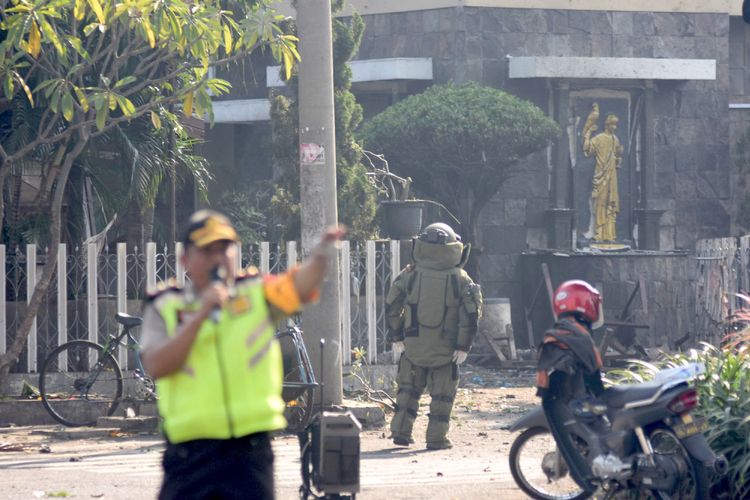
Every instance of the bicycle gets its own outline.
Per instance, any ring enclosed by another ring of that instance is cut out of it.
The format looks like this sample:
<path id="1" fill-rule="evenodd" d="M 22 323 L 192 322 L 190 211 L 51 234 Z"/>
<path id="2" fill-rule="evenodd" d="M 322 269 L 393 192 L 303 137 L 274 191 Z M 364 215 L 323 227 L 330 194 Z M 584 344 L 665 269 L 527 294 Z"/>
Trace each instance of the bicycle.
<path id="1" fill-rule="evenodd" d="M 112 416 L 122 401 L 123 373 L 114 355 L 116 347 L 120 345 L 135 351 L 141 346 L 130 331 L 141 324 L 143 319 L 118 312 L 115 319 L 125 328 L 118 336 L 110 335 L 104 345 L 85 340 L 73 340 L 59 346 L 48 355 L 41 368 L 39 378 L 39 389 L 44 406 L 55 420 L 66 426 L 93 426 L 100 416 Z M 300 432 L 308 426 L 313 410 L 313 395 L 317 384 L 302 337 L 302 332 L 295 324 L 275 333 L 281 345 L 284 367 L 284 377 L 282 397 L 286 404 L 287 431 L 295 433 Z M 140 356 L 136 355 L 136 367 L 133 377 L 138 380 L 146 394 L 146 400 L 156 400 L 155 382 L 147 375 L 141 363 Z"/>
<path id="2" fill-rule="evenodd" d="M 297 433 L 302 432 L 308 427 L 313 411 L 313 398 L 315 389 L 318 385 L 311 364 L 302 336 L 302 330 L 295 324 L 290 324 L 287 328 L 276 332 L 276 337 L 281 345 L 284 369 L 284 379 L 282 389 L 282 398 L 286 404 L 285 416 L 287 420 L 287 432 Z"/>
<path id="3" fill-rule="evenodd" d="M 75 340 L 64 343 L 56 348 L 47 356 L 42 365 L 39 376 L 39 390 L 44 407 L 57 422 L 70 427 L 95 425 L 99 416 L 112 416 L 122 401 L 123 385 L 123 374 L 115 355 L 116 348 L 120 346 L 137 351 L 139 344 L 130 331 L 143 323 L 141 318 L 118 312 L 115 319 L 124 327 L 118 335 L 109 335 L 104 345 L 86 340 Z M 156 400 L 155 382 L 146 373 L 136 351 L 134 376 L 145 393 L 145 400 Z"/>

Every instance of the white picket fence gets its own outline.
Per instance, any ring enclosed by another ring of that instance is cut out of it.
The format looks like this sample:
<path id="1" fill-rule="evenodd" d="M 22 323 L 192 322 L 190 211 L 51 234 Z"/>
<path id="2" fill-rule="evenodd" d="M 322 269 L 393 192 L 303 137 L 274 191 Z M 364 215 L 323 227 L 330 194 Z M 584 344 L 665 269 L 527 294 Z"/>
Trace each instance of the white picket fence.
<path id="1" fill-rule="evenodd" d="M 43 359 L 59 344 L 80 338 L 100 342 L 121 327 L 115 322 L 114 315 L 117 311 L 140 315 L 145 290 L 154 288 L 159 281 L 173 277 L 182 285 L 188 278 L 180 263 L 182 244 L 174 244 L 174 252 L 158 248 L 156 243 L 148 243 L 143 253 L 137 248 L 118 242 L 115 253 L 92 244 L 70 250 L 64 243 L 59 248 L 55 277 L 31 329 L 23 358 L 12 371 L 19 372 L 36 372 Z M 352 348 L 361 348 L 366 351 L 368 362 L 375 364 L 387 345 L 383 295 L 400 267 L 399 241 L 368 241 L 361 245 L 342 242 L 340 251 L 342 340 L 343 364 L 350 364 Z M 48 253 L 32 244 L 8 254 L 4 245 L 0 245 L 0 294 L 6 298 L 4 307 L 0 308 L 0 353 L 5 352 L 15 336 L 25 307 L 41 274 L 42 258 Z M 298 261 L 298 247 L 296 241 L 277 244 L 263 242 L 242 248 L 238 255 L 238 266 L 255 265 L 264 273 L 284 271 Z M 132 368 L 133 362 L 126 349 L 120 349 L 118 360 L 123 367 Z"/>

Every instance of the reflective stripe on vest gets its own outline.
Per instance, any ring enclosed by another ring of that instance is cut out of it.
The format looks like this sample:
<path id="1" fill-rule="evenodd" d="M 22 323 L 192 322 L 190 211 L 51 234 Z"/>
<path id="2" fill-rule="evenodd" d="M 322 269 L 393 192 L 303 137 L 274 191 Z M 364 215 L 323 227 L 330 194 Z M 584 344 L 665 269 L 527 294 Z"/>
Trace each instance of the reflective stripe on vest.
<path id="1" fill-rule="evenodd" d="M 222 309 L 219 323 L 205 321 L 201 327 L 183 369 L 157 381 L 159 411 L 164 419 L 164 430 L 170 442 L 177 443 L 198 439 L 224 439 L 244 436 L 252 433 L 282 429 L 286 424 L 283 415 L 284 405 L 281 395 L 283 379 L 283 369 L 281 353 L 270 318 L 261 279 L 249 279 L 239 283 L 231 303 Z M 157 299 L 155 306 L 164 319 L 170 336 L 174 335 L 181 315 L 187 317 L 200 305 L 187 303 L 183 293 L 169 293 Z"/>

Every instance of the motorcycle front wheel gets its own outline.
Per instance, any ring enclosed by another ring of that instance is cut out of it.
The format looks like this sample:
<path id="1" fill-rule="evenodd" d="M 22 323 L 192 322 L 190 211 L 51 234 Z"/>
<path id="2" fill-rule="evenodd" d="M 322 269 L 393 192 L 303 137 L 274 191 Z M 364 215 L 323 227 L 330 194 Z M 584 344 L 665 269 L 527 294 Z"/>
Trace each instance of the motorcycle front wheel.
<path id="1" fill-rule="evenodd" d="M 541 427 L 532 427 L 521 433 L 513 442 L 509 456 L 511 474 L 519 488 L 530 497 L 539 500 L 577 500 L 590 497 L 574 480 L 570 475 L 568 467 L 558 449 L 553 436 L 548 429 Z"/>

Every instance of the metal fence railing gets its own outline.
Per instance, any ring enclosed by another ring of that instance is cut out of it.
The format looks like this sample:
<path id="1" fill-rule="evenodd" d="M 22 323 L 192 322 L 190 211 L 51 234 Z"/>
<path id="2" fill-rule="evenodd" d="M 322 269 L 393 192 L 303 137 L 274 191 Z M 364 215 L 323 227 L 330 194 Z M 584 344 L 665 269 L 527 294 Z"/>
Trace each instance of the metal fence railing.
<path id="1" fill-rule="evenodd" d="M 750 265 L 750 236 L 698 240 L 696 246 L 695 325 L 697 333 L 697 339 L 718 345 L 731 324 L 730 320 L 738 310 L 750 307 L 740 296 L 750 293 Z"/>
<path id="2" fill-rule="evenodd" d="M 100 342 L 110 333 L 114 333 L 119 327 L 114 318 L 116 312 L 121 311 L 136 315 L 140 314 L 146 291 L 156 286 L 157 282 L 173 278 L 183 285 L 189 278 L 179 262 L 183 249 L 180 243 L 170 247 L 149 243 L 143 248 L 119 243 L 112 247 L 93 244 L 72 248 L 64 244 L 59 247 L 56 271 L 51 285 L 32 326 L 25 350 L 12 372 L 35 372 L 48 353 L 60 344 L 75 339 L 87 339 Z M 365 349 L 369 363 L 377 363 L 379 355 L 387 348 L 384 297 L 389 285 L 400 266 L 398 241 L 379 240 L 360 243 L 342 242 L 340 253 L 343 364 L 351 364 L 353 348 Z M 0 307 L 0 353 L 4 353 L 14 340 L 27 304 L 45 263 L 47 251 L 31 245 L 9 251 L 0 244 L 0 294 L 5 296 L 4 307 Z M 283 273 L 298 261 L 299 255 L 297 242 L 261 243 L 243 246 L 237 261 L 243 266 L 254 265 L 264 273 Z M 129 367 L 132 362 L 124 349 L 118 355 L 122 367 Z"/>

